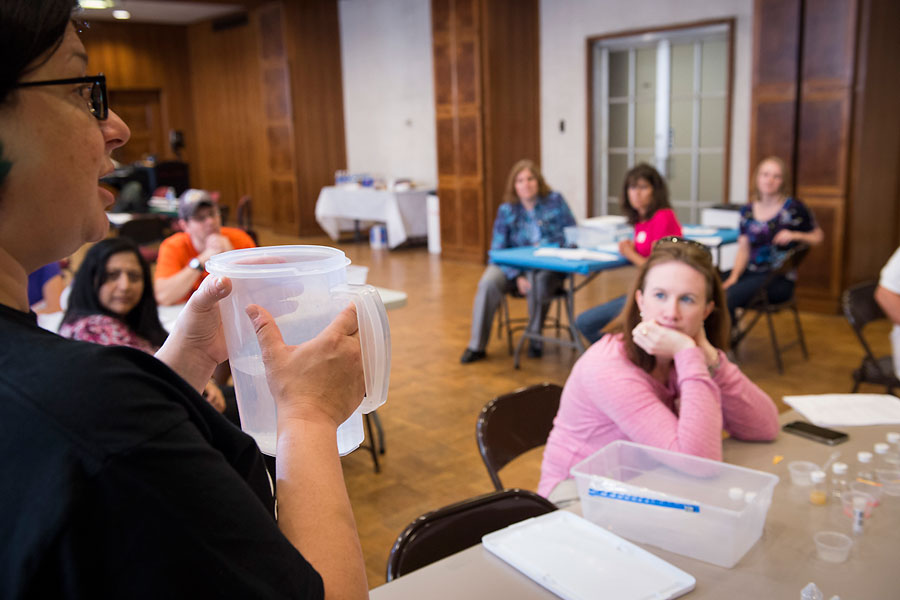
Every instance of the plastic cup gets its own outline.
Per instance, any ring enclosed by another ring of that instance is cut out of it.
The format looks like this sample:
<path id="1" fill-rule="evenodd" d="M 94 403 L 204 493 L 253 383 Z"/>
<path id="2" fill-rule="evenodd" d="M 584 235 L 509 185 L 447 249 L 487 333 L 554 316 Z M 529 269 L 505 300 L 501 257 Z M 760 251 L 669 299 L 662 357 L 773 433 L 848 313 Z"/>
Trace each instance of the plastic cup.
<path id="1" fill-rule="evenodd" d="M 882 488 L 883 493 L 892 496 L 900 496 L 900 470 L 888 469 L 876 469 L 875 471 L 876 481 L 882 484 Z"/>
<path id="2" fill-rule="evenodd" d="M 788 463 L 788 468 L 791 476 L 791 480 L 794 485 L 801 486 L 808 486 L 812 485 L 811 476 L 812 472 L 820 470 L 820 468 L 817 464 L 807 461 L 792 461 Z"/>
<path id="3" fill-rule="evenodd" d="M 854 502 L 856 498 L 862 498 L 865 502 L 865 509 L 863 515 L 866 519 L 870 516 L 873 508 L 876 504 L 872 495 L 868 493 L 851 489 L 842 493 L 841 498 L 844 514 L 852 518 Z"/>
<path id="4" fill-rule="evenodd" d="M 250 304 L 262 305 L 273 317 L 287 345 L 299 345 L 315 337 L 351 302 L 356 304 L 366 395 L 356 412 L 337 429 L 338 452 L 343 455 L 355 450 L 364 440 L 363 414 L 374 410 L 386 401 L 391 356 L 389 327 L 385 310 L 377 290 L 373 286 L 348 284 L 346 268 L 350 262 L 341 250 L 320 246 L 273 246 L 230 251 L 212 257 L 207 263 L 207 270 L 213 275 L 230 277 L 233 292 L 219 304 L 236 394 L 242 429 L 254 438 L 263 453 L 274 456 L 276 451 L 277 414 L 275 401 L 270 392 L 255 330 L 244 310 Z"/>
<path id="5" fill-rule="evenodd" d="M 832 531 L 821 531 L 816 533 L 813 537 L 816 547 L 818 558 L 824 561 L 835 563 L 841 563 L 847 560 L 853 543 L 851 538 L 841 533 Z"/>
<path id="6" fill-rule="evenodd" d="M 860 481 L 856 481 L 849 484 L 849 489 L 852 490 L 869 494 L 874 499 L 874 506 L 878 506 L 880 504 L 883 491 L 883 486 L 872 483 L 868 483 Z"/>

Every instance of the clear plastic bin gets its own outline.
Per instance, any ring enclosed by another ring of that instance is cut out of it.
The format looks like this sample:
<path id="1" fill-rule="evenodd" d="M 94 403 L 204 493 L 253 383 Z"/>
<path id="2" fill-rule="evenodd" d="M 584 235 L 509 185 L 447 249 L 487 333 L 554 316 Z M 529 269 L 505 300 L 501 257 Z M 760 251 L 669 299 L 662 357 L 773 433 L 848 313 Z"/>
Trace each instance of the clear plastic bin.
<path id="1" fill-rule="evenodd" d="M 602 246 L 613 244 L 631 235 L 631 228 L 626 225 L 619 225 L 607 227 L 596 227 L 580 225 L 563 228 L 567 246 L 576 246 L 580 248 L 593 249 Z"/>
<path id="2" fill-rule="evenodd" d="M 647 543 L 669 551 L 728 568 L 733 567 L 761 536 L 774 488 L 780 479 L 775 475 L 737 466 L 624 441 L 615 441 L 571 468 L 581 498 L 583 517 L 633 541 Z"/>

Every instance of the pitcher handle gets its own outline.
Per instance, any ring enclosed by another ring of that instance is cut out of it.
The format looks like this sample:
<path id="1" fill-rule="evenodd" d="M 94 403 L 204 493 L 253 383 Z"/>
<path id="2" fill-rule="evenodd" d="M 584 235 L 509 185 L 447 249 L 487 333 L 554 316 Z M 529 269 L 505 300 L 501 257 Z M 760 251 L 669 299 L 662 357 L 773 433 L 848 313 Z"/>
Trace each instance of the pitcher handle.
<path id="1" fill-rule="evenodd" d="M 362 360 L 366 390 L 366 394 L 358 410 L 364 414 L 370 413 L 385 403 L 387 398 L 391 361 L 391 345 L 390 330 L 386 311 L 380 295 L 374 286 L 363 284 L 345 284 L 332 287 L 331 291 L 334 296 L 354 302 L 357 310 Z"/>

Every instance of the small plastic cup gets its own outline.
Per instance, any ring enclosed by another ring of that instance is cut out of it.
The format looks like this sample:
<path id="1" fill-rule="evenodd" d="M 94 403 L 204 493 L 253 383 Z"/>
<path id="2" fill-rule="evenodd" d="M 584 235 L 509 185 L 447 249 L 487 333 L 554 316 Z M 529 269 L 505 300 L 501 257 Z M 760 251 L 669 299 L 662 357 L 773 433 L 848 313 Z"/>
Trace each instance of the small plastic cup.
<path id="1" fill-rule="evenodd" d="M 824 561 L 834 563 L 841 563 L 847 560 L 853 543 L 851 538 L 841 533 L 832 531 L 821 531 L 816 533 L 813 537 L 816 547 L 818 558 Z"/>
<path id="2" fill-rule="evenodd" d="M 844 514 L 852 518 L 854 501 L 857 498 L 863 498 L 865 501 L 865 509 L 863 516 L 867 519 L 871 514 L 872 509 L 876 504 L 872 495 L 868 493 L 851 489 L 842 493 L 841 498 Z"/>
<path id="3" fill-rule="evenodd" d="M 861 481 L 855 481 L 850 484 L 849 489 L 852 490 L 865 493 L 871 495 L 874 501 L 874 506 L 878 506 L 880 504 L 883 490 L 883 486 L 872 483 L 868 483 Z"/>
<path id="4" fill-rule="evenodd" d="M 883 493 L 892 496 L 900 496 L 900 470 L 888 469 L 876 469 L 875 474 L 877 482 L 881 483 Z"/>
<path id="5" fill-rule="evenodd" d="M 808 486 L 812 485 L 811 474 L 812 472 L 820 470 L 820 468 L 817 464 L 807 461 L 791 461 L 788 465 L 792 483 L 798 486 Z"/>

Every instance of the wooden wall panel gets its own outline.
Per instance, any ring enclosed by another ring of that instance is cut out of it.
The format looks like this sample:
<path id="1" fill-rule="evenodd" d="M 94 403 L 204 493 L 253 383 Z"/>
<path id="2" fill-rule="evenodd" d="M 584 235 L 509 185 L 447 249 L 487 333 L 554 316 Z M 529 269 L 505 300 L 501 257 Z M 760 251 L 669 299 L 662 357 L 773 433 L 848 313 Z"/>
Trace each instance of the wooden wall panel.
<path id="1" fill-rule="evenodd" d="M 193 100 L 191 82 L 184 62 L 188 52 L 186 28 L 178 26 L 95 21 L 81 37 L 90 58 L 88 72 L 104 72 L 113 101 L 117 92 L 141 92 L 159 94 L 159 112 L 155 144 L 162 145 L 157 157 L 164 160 L 176 158 L 167 143 L 159 143 L 159 139 L 166 140 L 169 129 L 182 130 L 185 140 L 184 159 L 190 163 L 197 152 L 192 110 Z M 116 110 L 116 104 L 112 103 L 111 109 Z"/>
<path id="2" fill-rule="evenodd" d="M 247 24 L 215 32 L 209 22 L 189 26 L 189 52 L 187 62 L 182 56 L 180 63 L 186 65 L 191 75 L 191 85 L 194 92 L 194 117 L 197 132 L 196 159 L 192 165 L 192 185 L 220 191 L 222 202 L 231 206 L 231 214 L 235 214 L 237 201 L 243 194 L 251 194 L 254 203 L 253 218 L 260 225 L 270 226 L 273 220 L 265 113 L 267 104 L 263 92 L 259 42 L 257 33 L 258 15 L 250 12 Z"/>
<path id="3" fill-rule="evenodd" d="M 830 303 L 830 311 L 835 309 L 834 300 L 840 295 L 842 287 L 840 265 L 843 254 L 844 198 L 807 196 L 802 199 L 812 211 L 818 224 L 823 230 L 826 242 L 812 249 L 801 267 L 798 282 L 798 294 L 802 299 L 817 301 L 822 300 Z"/>
<path id="4" fill-rule="evenodd" d="M 850 106 L 849 89 L 816 96 L 803 94 L 797 140 L 798 145 L 796 175 L 796 186 L 799 194 L 805 197 L 811 194 L 823 194 L 844 195 L 846 188 L 846 171 L 849 136 Z"/>
<path id="5" fill-rule="evenodd" d="M 800 58 L 797 35 L 801 25 L 801 0 L 757 0 L 754 9 L 753 36 L 754 53 L 753 86 L 751 105 L 751 120 L 750 175 L 751 179 L 756 166 L 765 156 L 775 155 L 781 157 L 793 172 L 796 149 L 794 133 L 797 125 L 797 101 Z M 749 181 L 749 188 L 752 194 L 756 183 Z"/>
<path id="6" fill-rule="evenodd" d="M 485 203 L 486 226 L 489 233 L 501 202 L 509 171 L 516 162 L 524 158 L 532 159 L 540 165 L 541 154 L 540 135 L 540 35 L 540 10 L 537 0 L 491 0 L 483 12 L 486 46 L 484 54 L 485 72 L 485 117 L 484 121 Z"/>
<path id="7" fill-rule="evenodd" d="M 900 92 L 900 80 L 897 76 L 897 58 L 900 54 L 900 37 L 897 33 L 897 25 L 900 21 L 900 3 L 888 0 L 864 0 L 861 4 L 859 23 L 860 38 L 858 46 L 853 94 L 854 111 L 849 169 L 849 197 L 845 236 L 848 241 L 842 267 L 844 287 L 878 277 L 881 268 L 900 243 L 900 113 L 897 109 Z"/>
<path id="8" fill-rule="evenodd" d="M 304 2 L 283 2 L 283 8 L 288 62 L 291 74 L 293 126 L 297 176 L 297 206 L 300 235 L 322 234 L 315 220 L 315 206 L 321 187 L 334 184 L 335 171 L 346 168 L 346 156 L 340 39 L 337 0 L 315 0 Z"/>
<path id="9" fill-rule="evenodd" d="M 509 169 L 518 160 L 526 157 L 539 160 L 539 81 L 538 0 L 432 0 L 432 25 L 439 191 L 441 204 L 442 254 L 447 258 L 485 262 L 493 223 Z"/>

